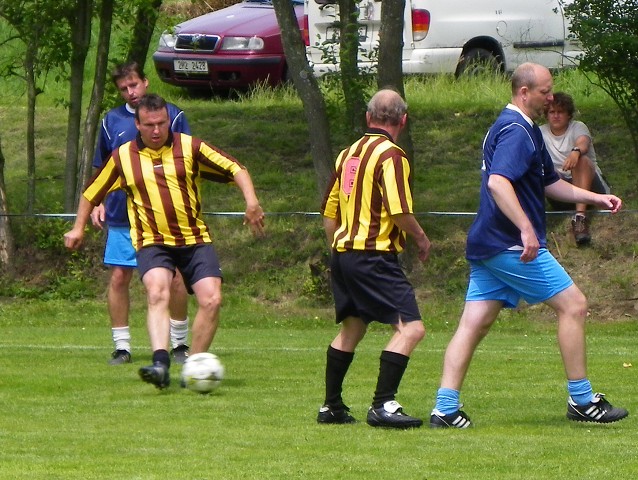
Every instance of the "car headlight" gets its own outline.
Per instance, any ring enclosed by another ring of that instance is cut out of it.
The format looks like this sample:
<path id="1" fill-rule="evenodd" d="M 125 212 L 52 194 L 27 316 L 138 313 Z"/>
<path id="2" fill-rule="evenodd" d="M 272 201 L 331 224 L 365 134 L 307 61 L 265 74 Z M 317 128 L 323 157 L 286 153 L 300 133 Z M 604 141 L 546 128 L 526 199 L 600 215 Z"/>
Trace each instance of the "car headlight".
<path id="1" fill-rule="evenodd" d="M 262 50 L 264 47 L 264 41 L 262 38 L 254 36 L 255 37 L 224 37 L 222 45 L 221 50 Z"/>
<path id="2" fill-rule="evenodd" d="M 176 43 L 176 37 L 173 33 L 166 31 L 161 34 L 161 35 L 159 39 L 159 47 L 168 48 L 173 49 Z"/>

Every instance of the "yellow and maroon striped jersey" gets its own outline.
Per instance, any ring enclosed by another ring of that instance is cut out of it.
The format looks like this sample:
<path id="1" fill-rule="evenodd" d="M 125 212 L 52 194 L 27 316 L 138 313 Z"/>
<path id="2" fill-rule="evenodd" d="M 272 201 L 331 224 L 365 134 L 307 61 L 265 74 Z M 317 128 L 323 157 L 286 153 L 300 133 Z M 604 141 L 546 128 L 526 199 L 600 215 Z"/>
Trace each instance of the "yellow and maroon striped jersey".
<path id="1" fill-rule="evenodd" d="M 328 187 L 321 209 L 322 216 L 338 220 L 332 247 L 339 251 L 358 250 L 392 252 L 401 252 L 405 246 L 406 234 L 391 220 L 391 215 L 412 213 L 412 195 L 410 187 L 410 167 L 404 151 L 390 140 L 385 132 L 376 129 L 369 132 L 348 148 L 343 150 L 337 157 L 334 176 Z"/>
<path id="2" fill-rule="evenodd" d="M 128 214 L 131 227 L 131 239 L 136 250 L 151 245 L 185 246 L 211 242 L 210 232 L 202 217 L 201 192 L 201 180 L 205 179 L 225 183 L 232 182 L 235 174 L 244 168 L 235 158 L 188 134 L 170 134 L 167 144 L 157 150 L 145 147 L 138 134 L 137 139 L 124 144 L 114 151 L 102 168 L 96 173 L 83 193 L 84 197 L 93 205 L 99 205 L 109 192 L 118 189 L 123 189 L 128 195 Z"/>

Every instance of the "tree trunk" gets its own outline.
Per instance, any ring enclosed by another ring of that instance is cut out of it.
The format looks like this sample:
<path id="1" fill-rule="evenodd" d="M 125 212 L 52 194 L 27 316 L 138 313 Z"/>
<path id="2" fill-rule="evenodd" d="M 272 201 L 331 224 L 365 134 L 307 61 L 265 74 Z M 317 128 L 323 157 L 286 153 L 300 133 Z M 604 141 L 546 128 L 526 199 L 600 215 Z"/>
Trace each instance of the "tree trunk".
<path id="1" fill-rule="evenodd" d="M 390 86 L 396 89 L 405 100 L 405 94 L 403 81 L 402 58 L 405 0 L 383 0 L 381 8 L 381 27 L 379 37 L 378 80 L 378 87 L 382 88 Z M 404 149 L 413 173 L 415 168 L 414 159 L 414 150 L 410 130 L 410 121 L 408 115 L 408 122 L 396 142 Z M 402 255 L 402 263 L 409 272 L 417 260 L 418 249 L 410 237 L 406 249 Z M 414 184 L 414 174 L 411 174 L 411 183 Z"/>
<path id="2" fill-rule="evenodd" d="M 304 112 L 309 130 L 310 150 L 317 178 L 318 193 L 322 198 L 334 169 L 328 117 L 325 102 L 316 79 L 308 63 L 305 51 L 305 47 L 294 12 L 292 4 L 289 0 L 272 0 L 282 35 L 282 41 L 290 76 L 302 101 Z"/>
<path id="3" fill-rule="evenodd" d="M 24 62 L 27 88 L 27 130 L 26 134 L 27 166 L 27 174 L 26 213 L 31 214 L 34 210 L 36 185 L 35 182 L 36 162 L 35 153 L 35 121 L 36 99 L 38 92 L 36 86 L 36 80 L 34 70 L 37 51 L 37 46 L 34 39 L 27 42 Z"/>
<path id="4" fill-rule="evenodd" d="M 84 68 L 90 43 L 91 29 L 91 21 L 93 6 L 93 0 L 78 0 L 76 4 L 77 8 L 72 11 L 68 19 L 71 30 L 71 40 L 72 44 L 70 90 L 69 99 L 69 110 L 67 124 L 66 159 L 65 178 L 65 188 L 64 207 L 66 212 L 75 212 L 78 171 L 80 127 L 82 115 L 82 89 L 84 81 Z"/>
<path id="5" fill-rule="evenodd" d="M 129 48 L 128 57 L 128 61 L 136 61 L 143 71 L 148 54 L 149 47 L 157 20 L 159 16 L 159 11 L 162 4 L 162 0 L 148 0 L 142 3 L 138 9 L 133 30 L 133 34 Z"/>
<path id="6" fill-rule="evenodd" d="M 0 266 L 4 272 L 11 273 L 13 265 L 14 253 L 14 244 L 9 217 L 8 216 L 8 209 L 4 176 L 5 159 L 2 150 L 0 141 Z"/>
<path id="7" fill-rule="evenodd" d="M 379 88 L 392 86 L 405 98 L 402 67 L 402 58 L 405 0 L 383 0 L 381 8 L 381 26 L 379 40 L 378 83 Z M 406 152 L 408 158 L 413 169 L 414 146 L 411 137 L 409 119 L 406 127 L 402 132 L 397 142 Z"/>
<path id="8" fill-rule="evenodd" d="M 95 73 L 92 93 L 85 121 L 80 159 L 79 182 L 77 189 L 76 202 L 78 201 L 84 186 L 92 174 L 92 164 L 95 148 L 95 144 L 101 111 L 101 105 L 103 100 L 107 75 L 109 48 L 113 16 L 114 0 L 102 0 L 101 10 L 99 15 L 100 23 L 97 48 Z"/>
<path id="9" fill-rule="evenodd" d="M 359 9 L 355 0 L 339 0 L 340 21 L 341 25 L 340 36 L 340 64 L 342 89 L 344 93 L 347 125 L 350 131 L 352 131 L 351 140 L 360 137 L 366 129 L 365 115 L 366 105 L 364 98 L 364 87 L 358 67 L 358 58 L 359 42 L 358 21 Z"/>

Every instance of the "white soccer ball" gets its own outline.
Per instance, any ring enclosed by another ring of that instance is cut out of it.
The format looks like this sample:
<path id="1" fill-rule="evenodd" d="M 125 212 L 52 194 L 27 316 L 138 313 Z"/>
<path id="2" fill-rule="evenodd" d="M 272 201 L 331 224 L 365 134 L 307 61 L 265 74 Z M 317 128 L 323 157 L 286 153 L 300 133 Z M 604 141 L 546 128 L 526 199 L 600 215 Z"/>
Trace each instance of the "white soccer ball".
<path id="1" fill-rule="evenodd" d="M 216 389 L 219 385 L 224 376 L 224 367 L 216 355 L 206 352 L 190 355 L 186 360 L 183 366 L 181 374 L 183 385 L 190 390 L 200 393 L 209 393 Z"/>

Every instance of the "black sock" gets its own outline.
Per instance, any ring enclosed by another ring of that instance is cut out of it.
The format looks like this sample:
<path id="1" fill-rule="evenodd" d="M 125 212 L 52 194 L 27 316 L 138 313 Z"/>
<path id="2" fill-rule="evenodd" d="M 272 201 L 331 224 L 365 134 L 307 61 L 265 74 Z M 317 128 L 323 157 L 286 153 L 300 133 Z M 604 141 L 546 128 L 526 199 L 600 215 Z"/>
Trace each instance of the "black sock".
<path id="1" fill-rule="evenodd" d="M 381 354 L 380 359 L 380 364 L 378 380 L 372 404 L 374 408 L 378 408 L 388 401 L 394 400 L 403 375 L 407 367 L 409 357 L 401 354 L 384 350 Z"/>
<path id="2" fill-rule="evenodd" d="M 170 367 L 170 357 L 168 351 L 163 349 L 160 349 L 153 352 L 152 360 L 154 364 L 155 363 L 159 362 L 166 366 L 167 368 Z"/>
<path id="3" fill-rule="evenodd" d="M 329 346 L 327 352 L 325 379 L 326 391 L 325 404 L 333 408 L 343 408 L 344 404 L 341 395 L 343 382 L 354 356 L 354 352 L 347 352 L 339 350 Z"/>

